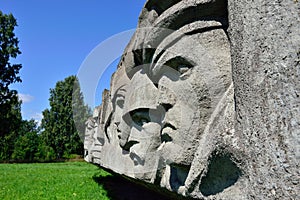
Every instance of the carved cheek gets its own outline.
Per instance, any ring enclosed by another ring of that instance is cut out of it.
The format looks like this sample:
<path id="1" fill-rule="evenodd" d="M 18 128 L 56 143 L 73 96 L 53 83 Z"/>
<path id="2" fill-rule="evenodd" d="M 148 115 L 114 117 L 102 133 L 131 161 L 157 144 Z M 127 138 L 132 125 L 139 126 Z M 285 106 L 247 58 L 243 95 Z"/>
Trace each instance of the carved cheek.
<path id="1" fill-rule="evenodd" d="M 161 143 L 161 134 L 160 136 L 161 129 L 161 125 L 157 123 L 151 122 L 149 122 L 143 126 L 142 134 L 144 135 L 144 139 L 147 141 L 151 141 L 151 143 L 149 147 L 151 149 L 157 149 Z"/>
<path id="2" fill-rule="evenodd" d="M 148 123 L 144 125 L 142 130 L 139 130 L 133 127 L 130 134 L 128 141 L 134 141 L 138 142 L 138 143 L 132 146 L 130 150 L 130 151 L 134 151 L 138 152 L 138 154 L 146 155 L 148 153 L 155 152 L 161 143 L 160 133 L 161 127 L 159 124 L 151 122 Z"/>
<path id="3" fill-rule="evenodd" d="M 148 123 L 144 125 L 140 128 L 135 127 L 137 126 L 132 126 L 130 133 L 130 135 L 128 141 L 135 140 L 133 141 L 143 142 L 153 138 L 154 137 L 159 137 L 160 129 L 161 126 L 159 124 L 151 122 L 148 122 Z"/>
<path id="4" fill-rule="evenodd" d="M 119 124 L 119 129 L 122 131 L 118 132 L 118 137 L 120 141 L 119 142 L 121 146 L 124 146 L 128 141 L 129 135 L 130 137 L 130 132 L 131 130 L 129 125 L 122 119 L 120 125 Z"/>

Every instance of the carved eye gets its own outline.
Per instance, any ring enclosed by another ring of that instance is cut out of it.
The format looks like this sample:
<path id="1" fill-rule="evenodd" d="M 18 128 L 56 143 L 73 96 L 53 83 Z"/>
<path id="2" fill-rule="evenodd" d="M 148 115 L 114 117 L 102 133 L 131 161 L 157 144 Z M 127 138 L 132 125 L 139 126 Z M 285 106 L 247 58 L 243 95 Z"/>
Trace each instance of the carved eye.
<path id="1" fill-rule="evenodd" d="M 145 124 L 150 122 L 151 120 L 149 114 L 149 109 L 140 109 L 130 112 L 131 117 L 134 123 L 139 126 L 141 127 Z"/>
<path id="2" fill-rule="evenodd" d="M 163 65 L 165 65 L 172 68 L 180 73 L 180 75 L 184 74 L 185 73 L 194 66 L 185 59 L 181 57 L 176 57 L 168 61 Z"/>
<path id="3" fill-rule="evenodd" d="M 124 97 L 123 96 L 119 96 L 116 98 L 116 102 L 117 106 L 121 108 L 122 109 L 124 105 Z"/>
<path id="4" fill-rule="evenodd" d="M 190 67 L 186 65 L 180 65 L 177 67 L 177 71 L 182 74 L 186 73 L 191 67 Z"/>

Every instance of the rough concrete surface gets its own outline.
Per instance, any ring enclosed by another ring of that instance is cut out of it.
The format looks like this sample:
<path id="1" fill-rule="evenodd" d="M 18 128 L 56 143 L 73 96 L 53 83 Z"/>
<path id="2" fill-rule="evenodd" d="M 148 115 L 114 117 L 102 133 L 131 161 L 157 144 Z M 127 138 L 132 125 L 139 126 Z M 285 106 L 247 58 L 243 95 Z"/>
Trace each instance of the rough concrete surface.
<path id="1" fill-rule="evenodd" d="M 270 2 L 261 0 L 247 1 L 233 0 L 228 2 L 224 0 L 171 0 L 161 1 L 147 0 L 139 18 L 138 28 L 124 51 L 116 72 L 112 75 L 110 91 L 103 92 L 101 105 L 96 108 L 92 117 L 86 122 L 85 147 L 85 160 L 98 165 L 137 182 L 142 181 L 156 191 L 164 194 L 167 190 L 174 193 L 173 199 L 189 198 L 202 199 L 299 199 L 300 117 L 300 82 L 299 78 L 300 68 L 300 7 L 298 2 L 291 0 Z"/>
<path id="2" fill-rule="evenodd" d="M 282 1 L 265 1 L 261 0 L 247 1 L 234 0 L 229 2 L 230 37 L 232 45 L 231 49 L 234 87 L 236 104 L 236 119 L 235 130 L 240 136 L 248 159 L 245 159 L 245 166 L 250 186 L 248 194 L 252 199 L 300 199 L 300 189 L 299 185 L 300 177 L 299 165 L 300 157 L 300 100 L 299 96 L 300 86 L 300 3 L 294 0 Z"/>

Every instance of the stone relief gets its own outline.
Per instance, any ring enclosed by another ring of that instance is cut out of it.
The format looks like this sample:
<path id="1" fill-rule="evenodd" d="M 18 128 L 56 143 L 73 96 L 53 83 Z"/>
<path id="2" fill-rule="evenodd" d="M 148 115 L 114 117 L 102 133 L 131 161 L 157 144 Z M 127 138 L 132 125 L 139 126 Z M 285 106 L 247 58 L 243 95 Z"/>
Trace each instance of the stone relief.
<path id="1" fill-rule="evenodd" d="M 124 52 L 116 72 L 112 75 L 110 91 L 104 91 L 102 105 L 96 108 L 93 117 L 86 122 L 85 147 L 85 160 L 91 162 L 120 174 L 154 184 L 187 197 L 202 198 L 213 195 L 217 198 L 226 198 L 229 193 L 232 199 L 235 195 L 240 200 L 243 196 L 243 187 L 246 183 L 243 179 L 242 159 L 239 152 L 233 125 L 234 115 L 234 102 L 229 42 L 227 34 L 228 21 L 227 16 L 227 1 L 199 0 L 169 0 L 161 2 L 148 0 L 143 8 L 139 21 L 138 28 Z"/>

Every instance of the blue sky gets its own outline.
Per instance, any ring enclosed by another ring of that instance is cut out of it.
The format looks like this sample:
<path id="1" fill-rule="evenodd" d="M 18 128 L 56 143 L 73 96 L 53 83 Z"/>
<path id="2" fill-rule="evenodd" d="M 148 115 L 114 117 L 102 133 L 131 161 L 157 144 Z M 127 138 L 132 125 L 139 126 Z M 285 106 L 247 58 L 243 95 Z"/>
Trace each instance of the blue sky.
<path id="1" fill-rule="evenodd" d="M 138 17 L 145 1 L 143 0 L 90 0 L 86 1 L 80 0 L 28 0 L 24 1 L 0 0 L 0 9 L 4 14 L 12 13 L 17 20 L 18 26 L 15 31 L 16 35 L 19 39 L 19 46 L 22 53 L 16 60 L 11 61 L 15 63 L 21 63 L 23 67 L 20 72 L 23 83 L 14 84 L 12 88 L 17 90 L 23 100 L 22 109 L 22 114 L 25 119 L 33 118 L 37 120 L 41 120 L 41 113 L 44 109 L 49 108 L 49 89 L 55 87 L 55 83 L 71 75 L 76 75 L 80 67 L 86 58 L 95 47 L 112 36 L 121 32 L 136 28 Z M 116 62 L 114 62 L 108 70 L 102 76 L 97 89 L 96 96 L 97 96 L 95 104 L 99 104 L 103 88 L 109 87 L 109 83 L 111 71 L 115 68 Z"/>

